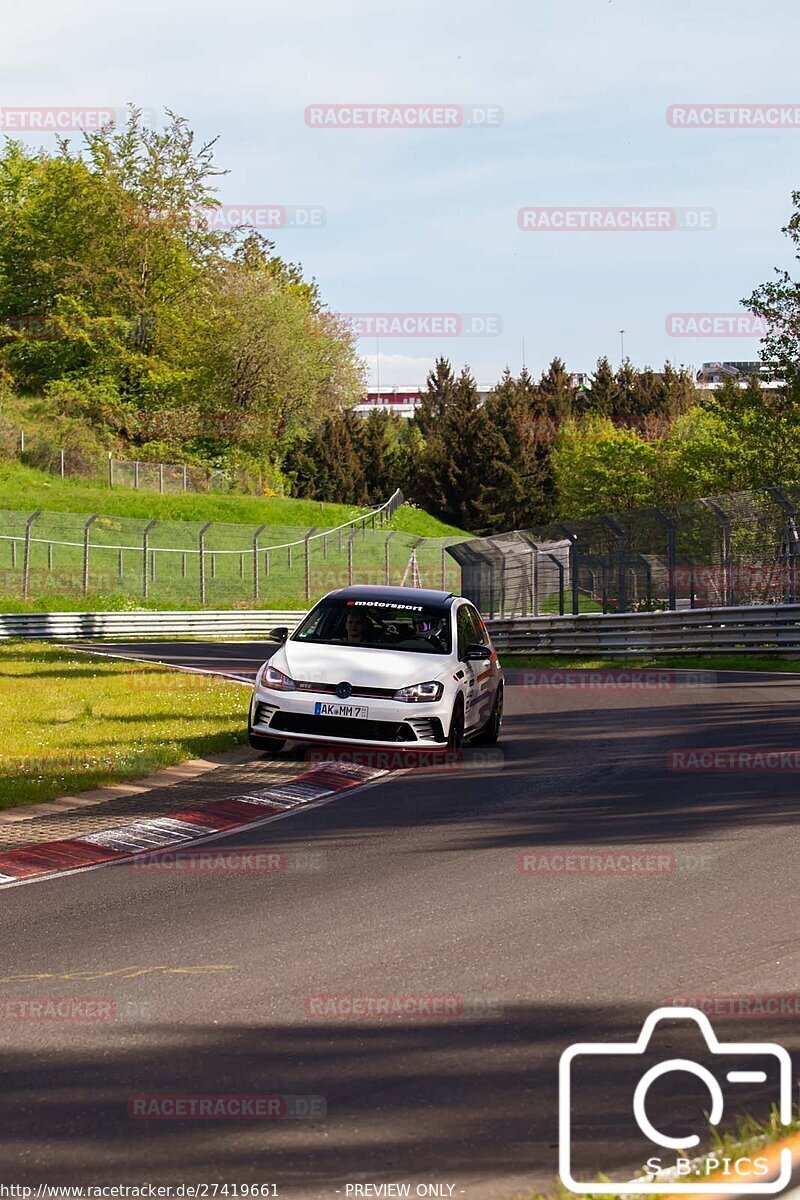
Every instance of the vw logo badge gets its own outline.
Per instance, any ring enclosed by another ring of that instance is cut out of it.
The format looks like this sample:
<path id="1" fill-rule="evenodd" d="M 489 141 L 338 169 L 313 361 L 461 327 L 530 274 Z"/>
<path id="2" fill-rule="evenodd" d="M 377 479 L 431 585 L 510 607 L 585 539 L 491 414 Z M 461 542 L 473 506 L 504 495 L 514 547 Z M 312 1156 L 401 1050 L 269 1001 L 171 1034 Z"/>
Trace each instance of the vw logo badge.
<path id="1" fill-rule="evenodd" d="M 343 681 L 336 686 L 336 695 L 341 699 L 346 699 L 352 694 L 352 686 L 349 682 Z"/>

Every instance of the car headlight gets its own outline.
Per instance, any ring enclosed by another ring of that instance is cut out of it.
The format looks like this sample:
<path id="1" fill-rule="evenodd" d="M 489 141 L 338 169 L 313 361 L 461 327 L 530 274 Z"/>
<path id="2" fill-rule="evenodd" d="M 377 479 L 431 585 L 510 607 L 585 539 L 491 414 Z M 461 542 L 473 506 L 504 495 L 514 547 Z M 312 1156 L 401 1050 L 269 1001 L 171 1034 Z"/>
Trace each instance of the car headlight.
<path id="1" fill-rule="evenodd" d="M 267 665 L 263 672 L 261 679 L 261 686 L 274 690 L 285 691 L 296 690 L 296 685 L 294 680 L 270 664 Z"/>
<path id="2" fill-rule="evenodd" d="M 408 702 L 427 702 L 440 700 L 443 694 L 443 683 L 435 681 L 430 681 L 405 687 L 395 692 L 393 699 Z"/>

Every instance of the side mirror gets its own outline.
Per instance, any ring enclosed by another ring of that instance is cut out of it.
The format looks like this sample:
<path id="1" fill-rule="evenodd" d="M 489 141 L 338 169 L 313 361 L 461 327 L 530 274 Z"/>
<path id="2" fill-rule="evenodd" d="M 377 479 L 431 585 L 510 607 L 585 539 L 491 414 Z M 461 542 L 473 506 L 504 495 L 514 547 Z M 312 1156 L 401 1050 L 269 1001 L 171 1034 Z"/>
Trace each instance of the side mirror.
<path id="1" fill-rule="evenodd" d="M 465 654 L 465 661 L 481 661 L 488 660 L 491 656 L 492 652 L 489 646 L 479 643 L 471 643 L 466 647 Z"/>
<path id="2" fill-rule="evenodd" d="M 269 631 L 269 638 L 283 644 L 287 640 L 289 632 L 289 628 L 285 626 L 280 626 L 274 628 Z"/>

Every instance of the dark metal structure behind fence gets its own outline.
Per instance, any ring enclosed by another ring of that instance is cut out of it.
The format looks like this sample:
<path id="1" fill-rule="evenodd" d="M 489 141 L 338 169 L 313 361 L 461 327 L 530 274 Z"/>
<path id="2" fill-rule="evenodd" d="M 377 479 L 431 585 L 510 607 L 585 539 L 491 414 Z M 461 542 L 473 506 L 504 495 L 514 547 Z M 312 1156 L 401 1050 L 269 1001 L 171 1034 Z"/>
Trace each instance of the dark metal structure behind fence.
<path id="1" fill-rule="evenodd" d="M 795 603 L 800 597 L 798 534 L 800 488 L 769 486 L 759 490 L 722 495 L 679 504 L 619 512 L 457 543 L 447 549 L 461 567 L 463 593 L 487 616 L 540 616 L 587 612 L 625 612 L 688 609 L 724 606 Z"/>

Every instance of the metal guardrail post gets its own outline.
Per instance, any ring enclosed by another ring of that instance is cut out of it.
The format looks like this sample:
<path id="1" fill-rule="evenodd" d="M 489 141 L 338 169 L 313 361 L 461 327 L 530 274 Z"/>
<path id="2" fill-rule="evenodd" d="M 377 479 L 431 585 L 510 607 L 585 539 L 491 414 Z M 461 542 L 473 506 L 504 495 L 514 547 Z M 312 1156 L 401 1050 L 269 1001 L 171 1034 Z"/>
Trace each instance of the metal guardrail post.
<path id="1" fill-rule="evenodd" d="M 601 515 L 600 520 L 610 529 L 617 539 L 617 549 L 618 561 L 617 565 L 618 575 L 618 612 L 627 612 L 626 583 L 626 544 L 624 531 L 610 515 Z"/>
<path id="2" fill-rule="evenodd" d="M 29 590 L 30 562 L 31 529 L 33 524 L 41 514 L 43 510 L 37 510 L 27 518 L 25 525 L 24 553 L 23 560 L 23 584 L 22 591 L 23 597 L 27 598 Z M 16 546 L 13 542 L 11 546 Z"/>
<path id="3" fill-rule="evenodd" d="M 266 528 L 266 524 L 261 524 L 253 535 L 253 600 L 258 600 L 258 540 Z"/>
<path id="4" fill-rule="evenodd" d="M 562 532 L 564 536 L 570 543 L 570 565 L 572 600 L 572 609 L 573 615 L 579 615 L 580 605 L 578 571 L 579 552 L 577 535 L 561 523 L 553 526 Z"/>
<path id="5" fill-rule="evenodd" d="M 780 489 L 774 486 L 767 486 L 765 490 L 782 509 L 786 517 L 786 538 L 788 575 L 786 597 L 788 603 L 796 603 L 796 568 L 798 553 L 798 534 L 795 507 Z"/>
<path id="6" fill-rule="evenodd" d="M 731 557 L 731 527 L 730 518 L 715 501 L 709 498 L 701 500 L 714 514 L 721 522 L 723 534 L 722 556 L 723 576 L 723 591 L 722 600 L 723 606 L 729 606 L 732 602 Z"/>
<path id="7" fill-rule="evenodd" d="M 200 601 L 201 605 L 205 605 L 205 534 L 214 522 L 210 520 L 202 526 L 199 532 L 199 583 Z"/>
<path id="8" fill-rule="evenodd" d="M 652 505 L 650 509 L 664 526 L 667 532 L 668 591 L 668 608 L 672 611 L 676 611 L 676 583 L 675 579 L 676 563 L 675 523 L 659 508 Z"/>
<path id="9" fill-rule="evenodd" d="M 148 524 L 143 531 L 142 554 L 142 590 L 144 599 L 148 599 L 148 543 L 150 531 L 157 523 L 157 519 L 153 519 Z"/>
<path id="10" fill-rule="evenodd" d="M 83 559 L 82 588 L 84 596 L 88 593 L 89 575 L 89 533 L 92 526 L 98 519 L 101 514 L 93 514 L 87 521 L 84 527 L 83 536 Z"/>

